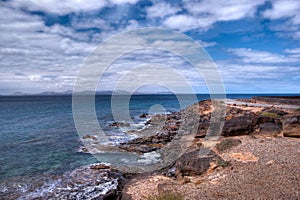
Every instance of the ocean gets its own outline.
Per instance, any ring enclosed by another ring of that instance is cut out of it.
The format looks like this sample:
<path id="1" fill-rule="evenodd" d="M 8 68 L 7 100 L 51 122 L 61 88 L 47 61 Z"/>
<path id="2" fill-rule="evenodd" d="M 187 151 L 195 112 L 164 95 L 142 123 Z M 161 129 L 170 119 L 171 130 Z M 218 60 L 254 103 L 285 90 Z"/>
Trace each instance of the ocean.
<path id="1" fill-rule="evenodd" d="M 72 108 L 72 96 L 0 96 L 0 192 L 0 196 L 10 191 L 7 184 L 13 185 L 15 183 L 20 185 L 20 190 L 24 191 L 37 181 L 44 181 L 40 177 L 54 176 L 59 175 L 85 165 L 98 162 L 92 155 L 77 151 L 83 145 L 77 133 L 73 119 Z M 148 112 L 150 107 L 157 104 L 162 105 L 167 113 L 181 110 L 180 105 L 175 95 L 158 95 L 133 95 L 130 100 L 129 107 L 129 112 L 135 123 L 130 127 L 138 128 L 142 128 L 145 119 L 138 116 Z M 95 101 L 97 117 L 101 126 L 112 134 L 116 130 L 108 127 L 115 120 L 111 111 L 111 96 L 107 95 L 95 96 Z M 259 95 L 243 94 L 237 94 L 233 95 L 227 95 L 228 98 L 248 98 Z M 197 95 L 198 100 L 208 99 L 210 95 Z M 22 184 L 22 180 L 26 182 L 26 187 Z M 186 105 L 194 103 L 186 101 Z"/>

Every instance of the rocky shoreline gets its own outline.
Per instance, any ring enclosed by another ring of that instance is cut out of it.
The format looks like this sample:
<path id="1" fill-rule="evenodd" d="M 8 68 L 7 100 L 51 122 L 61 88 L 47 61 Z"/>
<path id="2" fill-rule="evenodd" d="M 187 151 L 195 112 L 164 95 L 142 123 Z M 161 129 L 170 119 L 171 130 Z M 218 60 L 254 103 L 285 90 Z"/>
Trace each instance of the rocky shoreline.
<path id="1" fill-rule="evenodd" d="M 184 118 L 183 112 L 193 112 L 199 116 L 199 126 L 190 145 L 179 158 L 169 165 L 153 172 L 143 173 L 126 173 L 104 163 L 100 163 L 82 167 L 58 177 L 54 178 L 51 184 L 46 184 L 19 199 L 41 199 L 45 198 L 52 199 L 105 199 L 131 200 L 145 199 L 153 194 L 161 194 L 167 191 L 176 191 L 183 195 L 184 199 L 237 199 L 260 198 L 264 199 L 281 198 L 295 199 L 299 198 L 300 184 L 300 109 L 283 108 L 279 105 L 278 98 L 266 97 L 255 97 L 251 99 L 236 100 L 232 101 L 220 100 L 226 107 L 223 130 L 217 140 L 213 141 L 213 146 L 206 136 L 210 126 L 211 114 L 214 108 L 212 100 L 204 100 L 181 111 L 165 115 L 154 115 L 146 123 L 147 127 L 137 132 L 133 131 L 130 133 L 144 136 L 118 144 L 119 148 L 127 152 L 142 154 L 157 151 L 168 145 L 176 136 L 182 124 L 192 122 L 192 119 Z M 299 102 L 300 98 L 291 96 L 291 101 L 285 97 L 286 102 Z M 110 126 L 117 127 L 130 125 L 116 122 Z M 255 186 L 267 187 L 268 191 Z M 142 118 L 148 117 L 147 113 L 143 114 Z M 263 176 L 266 181 L 260 181 Z M 6 196 L 10 199 L 16 196 Z M 285 184 L 284 188 L 279 184 Z M 93 139 L 91 135 L 88 139 Z M 296 103 L 292 105 L 300 105 Z"/>
<path id="2" fill-rule="evenodd" d="M 214 147 L 208 150 L 210 152 L 204 156 L 199 156 L 199 151 L 204 149 L 205 138 L 209 125 L 212 109 L 213 109 L 211 100 L 199 101 L 199 112 L 200 118 L 198 131 L 194 138 L 194 142 L 184 154 L 170 166 L 165 169 L 159 170 L 150 174 L 137 175 L 132 178 L 123 190 L 122 195 L 119 199 L 145 199 L 145 195 L 153 193 L 158 194 L 163 192 L 164 190 L 179 191 L 188 196 L 190 195 L 185 193 L 188 189 L 180 189 L 186 185 L 204 185 L 212 181 L 217 183 L 220 178 L 220 172 L 234 169 L 238 170 L 243 167 L 240 163 L 253 163 L 260 162 L 261 157 L 274 156 L 264 164 L 275 166 L 278 159 L 281 160 L 283 155 L 274 155 L 274 151 L 281 151 L 271 142 L 278 141 L 293 147 L 285 152 L 292 154 L 292 158 L 286 155 L 287 162 L 293 162 L 293 165 L 287 164 L 287 168 L 295 167 L 299 170 L 291 170 L 289 173 L 282 169 L 276 173 L 284 173 L 281 178 L 283 182 L 291 181 L 287 183 L 290 188 L 281 193 L 287 196 L 276 196 L 281 198 L 288 196 L 292 199 L 300 198 L 298 192 L 300 188 L 299 182 L 300 162 L 299 156 L 300 150 L 300 130 L 300 109 L 284 109 L 277 105 L 284 103 L 277 100 L 284 98 L 260 97 L 253 97 L 255 98 L 239 101 L 243 104 L 231 103 L 226 103 L 226 115 L 221 137 Z M 128 151 L 139 153 L 151 152 L 164 147 L 175 135 L 181 124 L 182 120 L 180 112 L 167 115 L 165 125 L 161 131 L 149 137 L 139 138 L 126 143 L 120 144 L 120 147 Z M 257 149 L 262 148 L 262 151 L 267 151 L 268 148 L 263 149 L 262 143 L 266 143 L 263 145 L 270 145 L 270 149 L 276 149 L 269 155 L 265 155 L 255 156 L 251 151 L 243 151 L 232 153 L 227 153 L 232 149 L 242 146 L 245 143 L 251 143 Z M 292 101 L 285 97 L 287 103 L 294 102 L 297 106 L 300 100 L 298 97 L 291 97 Z M 262 192 L 260 198 L 270 198 L 275 187 L 266 194 Z M 260 175 L 263 176 L 271 172 L 267 169 L 260 170 Z M 244 199 L 243 193 L 232 195 L 236 198 Z M 161 116 L 152 117 L 153 122 L 160 121 Z M 204 180 L 208 175 L 216 173 L 215 178 L 209 176 L 210 180 Z M 223 196 L 224 199 L 232 197 L 229 193 L 234 191 L 227 190 L 228 197 Z M 259 100 L 258 105 L 247 105 L 247 102 L 255 103 Z M 250 174 L 250 178 L 254 179 L 259 178 Z M 184 199 L 199 199 L 194 196 Z M 257 166 L 255 165 L 248 170 L 254 170 Z M 207 196 L 200 199 L 211 199 Z M 287 180 L 294 176 L 294 180 Z M 257 190 L 257 194 L 260 194 L 261 190 Z M 194 191 L 188 191 L 192 193 L 198 193 Z M 193 108 L 194 104 L 187 109 Z M 285 167 L 282 163 L 280 166 Z"/>

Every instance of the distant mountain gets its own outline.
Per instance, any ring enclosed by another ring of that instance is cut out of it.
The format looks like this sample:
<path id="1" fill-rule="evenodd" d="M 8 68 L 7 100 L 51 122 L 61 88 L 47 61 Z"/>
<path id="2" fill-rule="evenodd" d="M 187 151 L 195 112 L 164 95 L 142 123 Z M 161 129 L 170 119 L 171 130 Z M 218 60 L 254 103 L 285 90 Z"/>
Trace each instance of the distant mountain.
<path id="1" fill-rule="evenodd" d="M 10 96 L 21 96 L 32 95 L 29 93 L 15 92 L 9 95 Z"/>
<path id="2" fill-rule="evenodd" d="M 80 95 L 95 95 L 93 94 L 100 95 L 113 95 L 111 94 L 120 95 L 126 95 L 130 94 L 130 93 L 126 91 L 120 90 L 114 91 L 106 90 L 104 91 L 96 91 L 96 93 L 93 91 L 82 91 L 75 94 Z"/>
<path id="3" fill-rule="evenodd" d="M 50 96 L 65 95 L 71 95 L 72 93 L 72 91 L 59 92 L 49 91 L 45 91 L 47 92 L 35 93 L 27 93 L 19 92 L 15 92 L 7 96 Z"/>
<path id="4" fill-rule="evenodd" d="M 70 90 L 66 90 L 68 91 L 61 92 L 47 91 L 39 93 L 31 93 L 15 92 L 9 95 L 10 96 L 59 96 L 72 95 L 74 91 Z M 80 95 L 95 95 L 93 94 L 100 95 L 113 95 L 111 94 L 118 95 L 130 95 L 131 93 L 127 91 L 121 90 L 112 91 L 110 90 L 104 90 L 102 91 L 96 91 L 96 93 L 93 91 L 82 91 L 75 94 Z M 134 94 L 172 94 L 169 92 L 155 92 L 157 93 L 151 92 L 134 92 Z"/>

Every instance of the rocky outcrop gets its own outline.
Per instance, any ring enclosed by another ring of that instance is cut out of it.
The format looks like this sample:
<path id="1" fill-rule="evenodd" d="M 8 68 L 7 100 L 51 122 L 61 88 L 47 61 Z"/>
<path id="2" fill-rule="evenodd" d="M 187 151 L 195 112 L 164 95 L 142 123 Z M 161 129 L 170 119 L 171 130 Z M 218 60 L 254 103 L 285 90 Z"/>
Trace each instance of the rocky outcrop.
<path id="1" fill-rule="evenodd" d="M 181 116 L 179 112 L 175 112 L 171 114 L 168 114 L 165 119 L 164 116 L 159 115 L 153 116 L 149 121 L 148 119 L 147 124 L 151 124 L 152 126 L 143 130 L 141 130 L 139 134 L 144 135 L 145 135 L 145 137 L 141 137 L 119 145 L 119 148 L 130 152 L 143 153 L 145 153 L 157 150 L 164 147 L 167 144 L 173 139 L 175 135 L 176 135 L 181 123 L 180 118 L 181 120 Z M 157 129 L 155 129 L 155 126 L 159 126 L 162 121 L 166 121 L 161 130 Z M 153 132 L 157 132 L 154 135 Z M 148 137 L 146 136 L 149 135 Z"/>
<path id="2" fill-rule="evenodd" d="M 139 118 L 147 118 L 149 115 L 150 114 L 144 113 L 140 115 Z"/>
<path id="3" fill-rule="evenodd" d="M 251 108 L 245 105 L 237 106 L 238 105 L 227 106 L 226 115 L 224 125 L 222 132 L 222 136 L 226 137 L 219 142 L 212 150 L 197 146 L 203 141 L 209 128 L 212 109 L 211 101 L 202 101 L 198 110 L 196 110 L 200 117 L 198 130 L 193 144 L 184 154 L 171 165 L 162 170 L 165 172 L 154 172 L 170 179 L 182 183 L 189 183 L 184 180 L 191 181 L 190 177 L 202 177 L 211 173 L 211 171 L 219 171 L 221 167 L 231 166 L 230 170 L 233 170 L 235 166 L 231 165 L 230 161 L 255 164 L 259 159 L 255 155 L 249 152 L 229 152 L 235 149 L 239 149 L 239 145 L 243 143 L 240 139 L 245 137 L 231 137 L 246 135 L 277 136 L 283 132 L 284 136 L 293 137 L 299 137 L 300 123 L 300 115 L 295 115 L 291 116 L 291 111 L 273 107 L 261 108 Z M 137 153 L 144 153 L 157 150 L 163 147 L 171 141 L 180 129 L 180 125 L 191 121 L 181 118 L 180 112 L 168 115 L 164 118 L 157 118 L 158 120 L 162 119 L 166 120 L 166 124 L 161 131 L 148 137 L 139 138 L 120 145 L 120 148 Z M 196 107 L 191 106 L 183 111 L 190 110 L 194 112 Z M 147 122 L 151 123 L 155 122 L 153 117 Z M 258 137 L 247 137 L 254 140 Z M 124 197 L 131 198 L 125 193 Z M 245 144 L 241 149 L 246 148 Z M 224 155 L 228 154 L 226 158 Z M 253 102 L 254 100 L 248 101 Z M 263 137 L 260 138 L 268 139 Z"/>
<path id="4" fill-rule="evenodd" d="M 267 111 L 255 113 L 246 111 L 238 111 L 238 113 L 229 113 L 228 117 L 227 117 L 223 128 L 222 135 L 226 137 L 232 136 L 247 135 L 252 134 L 275 135 L 281 133 L 282 127 L 282 117 L 280 116 L 286 115 L 286 112 L 279 110 L 274 109 Z"/>
<path id="5" fill-rule="evenodd" d="M 236 117 L 226 121 L 225 122 L 222 133 L 222 136 L 226 136 L 226 137 L 230 136 L 247 135 L 253 132 L 253 116 L 249 115 L 245 115 L 245 116 Z"/>
<path id="6" fill-rule="evenodd" d="M 259 125 L 258 133 L 261 135 L 268 136 L 276 136 L 280 134 L 282 130 L 281 126 L 277 124 L 269 122 L 265 122 L 267 123 L 263 123 Z"/>
<path id="7" fill-rule="evenodd" d="M 119 122 L 114 122 L 108 125 L 111 127 L 130 127 L 130 124 L 129 123 Z"/>
<path id="8" fill-rule="evenodd" d="M 180 176 L 190 176 L 201 175 L 205 173 L 212 165 L 212 163 L 218 164 L 217 163 L 224 160 L 219 156 L 214 152 L 208 149 L 206 149 L 209 153 L 205 155 L 202 155 L 199 149 L 184 154 L 177 160 L 175 164 L 176 170 L 175 174 L 177 177 Z M 205 151 L 204 149 L 201 150 Z"/>
<path id="9" fill-rule="evenodd" d="M 189 123 L 189 119 L 181 119 L 181 113 L 189 110 L 192 112 L 197 112 L 199 116 L 198 130 L 195 136 L 196 139 L 200 139 L 205 137 L 209 128 L 212 109 L 212 102 L 208 100 L 199 102 L 199 110 L 195 111 L 196 106 L 193 105 L 182 111 L 169 114 L 165 116 L 160 115 L 154 116 L 146 123 L 156 127 L 157 122 L 165 121 L 163 128 L 156 133 L 146 137 L 138 138 L 129 142 L 120 144 L 120 148 L 130 152 L 143 153 L 154 151 L 164 147 L 167 144 L 173 139 L 179 129 L 181 124 Z M 248 107 L 227 106 L 225 121 L 221 135 L 225 137 L 258 134 L 264 136 L 277 136 L 282 133 L 282 122 L 288 114 L 288 112 L 280 108 L 268 107 L 256 112 L 251 111 Z M 285 136 L 290 135 L 286 127 Z"/>
<path id="10" fill-rule="evenodd" d="M 93 165 L 80 167 L 72 171 L 67 172 L 61 175 L 50 176 L 46 174 L 44 176 L 48 176 L 46 180 L 36 188 L 28 193 L 20 197 L 20 199 L 97 199 L 101 200 L 116 199 L 120 196 L 122 187 L 127 180 L 119 171 L 112 169 L 108 166 L 102 163 L 98 163 Z"/>
<path id="11" fill-rule="evenodd" d="M 293 137 L 300 138 L 300 115 L 296 115 L 298 116 L 290 116 L 286 117 L 283 123 L 283 135 L 286 137 Z"/>

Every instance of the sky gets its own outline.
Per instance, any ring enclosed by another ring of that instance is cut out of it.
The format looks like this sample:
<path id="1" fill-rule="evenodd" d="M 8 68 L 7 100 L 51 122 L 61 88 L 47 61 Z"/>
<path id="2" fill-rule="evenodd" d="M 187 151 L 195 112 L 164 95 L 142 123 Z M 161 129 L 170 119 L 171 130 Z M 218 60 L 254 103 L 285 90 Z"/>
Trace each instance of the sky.
<path id="1" fill-rule="evenodd" d="M 270 1 L 262 0 L 176 0 L 172 1 L 138 0 L 1 0 L 0 8 L 0 94 L 10 94 L 15 92 L 34 93 L 49 91 L 61 92 L 73 89 L 77 75 L 87 59 L 101 43 L 118 34 L 140 28 L 151 27 L 165 28 L 176 31 L 186 35 L 194 40 L 204 48 L 216 65 L 223 82 L 226 93 L 300 93 L 300 0 L 274 0 Z M 196 93 L 208 93 L 204 80 L 193 68 L 190 64 L 180 57 L 169 52 L 158 50 L 150 51 L 142 50 L 121 56 L 113 62 L 111 66 L 99 80 L 98 90 L 112 90 L 119 79 L 132 71 L 135 66 L 148 63 L 147 69 L 155 68 L 156 63 L 171 66 L 188 81 Z M 142 90 L 146 92 L 161 90 L 161 86 L 143 86 Z M 146 80 L 147 74 L 142 74 Z"/>

